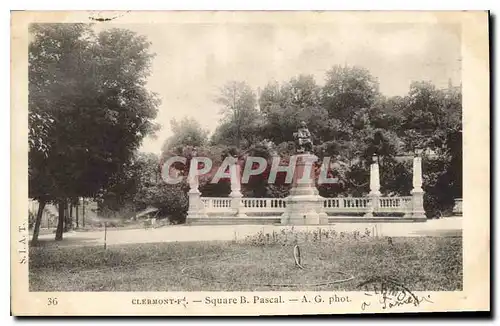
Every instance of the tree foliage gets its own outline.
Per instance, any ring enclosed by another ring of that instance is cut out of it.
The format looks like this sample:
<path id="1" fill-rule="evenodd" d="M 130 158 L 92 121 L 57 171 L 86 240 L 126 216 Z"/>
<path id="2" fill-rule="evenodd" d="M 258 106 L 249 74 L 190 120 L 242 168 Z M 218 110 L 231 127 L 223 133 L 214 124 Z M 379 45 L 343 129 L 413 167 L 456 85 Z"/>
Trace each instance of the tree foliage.
<path id="1" fill-rule="evenodd" d="M 29 29 L 33 39 L 29 46 L 29 87 L 30 145 L 29 162 L 30 172 L 29 185 L 31 198 L 58 202 L 60 207 L 65 206 L 68 199 L 97 196 L 127 164 L 145 136 L 154 133 L 157 127 L 153 121 L 156 116 L 159 99 L 145 87 L 151 61 L 153 57 L 149 50 L 150 44 L 145 38 L 127 30 L 119 29 L 105 30 L 96 35 L 89 24 L 32 24 Z M 62 239 L 62 221 L 55 238 Z M 60 209 L 60 221 L 64 219 L 64 210 Z"/>
<path id="2" fill-rule="evenodd" d="M 209 142 L 206 134 L 196 121 L 186 119 L 173 128 L 174 133 L 166 143 L 176 145 L 163 147 L 162 160 L 172 156 L 181 156 L 187 159 L 186 164 L 176 164 L 175 168 L 181 176 L 188 176 L 191 157 L 202 156 L 210 158 L 213 163 L 212 170 L 200 177 L 201 196 L 226 197 L 230 191 L 230 181 L 224 178 L 215 184 L 210 182 L 219 166 L 227 155 L 238 156 L 243 167 L 248 156 L 264 157 L 268 164 L 263 173 L 251 176 L 249 182 L 242 185 L 243 195 L 250 197 L 287 197 L 291 185 L 285 183 L 285 173 L 279 173 L 274 184 L 268 182 L 273 156 L 280 156 L 282 166 L 286 165 L 295 151 L 293 135 L 300 121 L 305 121 L 313 136 L 315 153 L 319 159 L 316 169 L 317 174 L 324 157 L 330 157 L 329 177 L 338 177 L 339 183 L 317 185 L 320 193 L 324 197 L 343 196 L 365 196 L 369 191 L 369 169 L 373 155 L 377 155 L 380 166 L 381 180 L 381 190 L 384 195 L 409 195 L 412 188 L 412 155 L 416 147 L 424 149 L 424 171 L 425 207 L 430 217 L 444 213 L 453 206 L 453 198 L 461 196 L 461 94 L 458 88 L 440 89 L 429 83 L 413 83 L 407 96 L 386 97 L 379 93 L 376 79 L 366 70 L 354 67 L 335 67 L 328 72 L 325 86 L 319 86 L 311 75 L 300 75 L 282 84 L 275 82 L 267 84 L 260 94 L 259 103 L 260 110 L 254 110 L 251 98 L 253 93 L 245 83 L 230 83 L 223 90 L 218 102 L 222 104 L 223 119 Z M 185 195 L 175 191 L 189 188 L 185 181 L 182 185 L 161 185 L 146 189 L 145 203 L 161 206 L 168 202 L 178 216 L 186 213 Z M 230 101 L 232 94 L 236 96 L 249 96 L 245 99 Z M 171 200 L 164 199 L 157 201 L 166 193 L 170 193 Z M 238 133 L 241 141 L 236 141 Z"/>
<path id="3" fill-rule="evenodd" d="M 365 68 L 354 66 L 341 66 L 337 65 L 327 71 L 325 83 L 322 94 L 322 102 L 323 106 L 327 111 L 330 117 L 337 119 L 343 124 L 349 124 L 351 117 L 358 110 L 362 108 L 371 108 L 379 95 L 379 85 L 377 79 Z"/>
<path id="4" fill-rule="evenodd" d="M 413 82 L 406 96 L 387 97 L 380 93 L 377 79 L 365 68 L 336 65 L 326 72 L 324 86 L 319 86 L 311 75 L 300 75 L 282 83 L 270 82 L 263 89 L 258 100 L 260 111 L 252 130 L 256 130 L 253 140 L 239 147 L 248 151 L 262 142 L 273 144 L 278 153 L 285 161 L 294 151 L 293 135 L 300 121 L 305 121 L 312 134 L 314 145 L 314 153 L 321 159 L 327 155 L 336 161 L 331 164 L 331 173 L 339 177 L 340 183 L 336 185 L 322 185 L 318 188 L 323 196 L 351 195 L 356 196 L 366 195 L 369 190 L 369 168 L 373 155 L 377 155 L 381 172 L 382 192 L 386 194 L 409 195 L 411 188 L 412 169 L 411 158 L 415 149 L 423 149 L 426 154 L 424 161 L 424 188 L 428 192 L 425 198 L 430 217 L 450 209 L 454 198 L 461 196 L 461 88 L 438 89 L 430 82 Z M 270 189 L 282 186 L 265 184 L 266 171 L 243 188 L 249 196 L 271 196 Z M 221 131 L 230 130 L 229 125 L 222 123 L 217 130 L 213 142 L 222 145 L 236 145 L 234 141 L 235 133 Z"/>
<path id="5" fill-rule="evenodd" d="M 177 147 L 189 146 L 200 147 L 206 145 L 208 138 L 209 130 L 204 129 L 201 125 L 195 118 L 186 117 L 179 121 L 173 119 L 171 122 L 171 128 L 172 134 L 165 142 L 162 150 L 165 152 L 173 149 Z"/>
<path id="6" fill-rule="evenodd" d="M 187 182 L 171 185 L 163 183 L 159 174 L 162 162 L 171 155 L 187 157 L 186 164 L 176 163 L 174 168 L 181 176 L 186 176 L 193 156 L 207 156 L 213 161 L 213 169 L 200 178 L 200 189 L 203 196 L 226 196 L 230 190 L 229 180 L 224 179 L 215 185 L 209 182 L 226 156 L 238 156 L 243 166 L 248 155 L 266 158 L 268 166 L 264 173 L 252 177 L 242 188 L 244 195 L 255 197 L 285 197 L 290 188 L 280 173 L 275 184 L 267 183 L 273 157 L 279 155 L 284 165 L 295 152 L 294 133 L 302 120 L 312 133 L 314 152 L 322 163 L 323 157 L 330 157 L 330 176 L 339 177 L 339 184 L 318 185 L 321 196 L 365 196 L 369 190 L 369 166 L 375 154 L 379 158 L 381 177 L 381 192 L 386 195 L 408 195 L 411 189 L 411 156 L 416 147 L 424 150 L 424 171 L 425 207 L 431 216 L 442 214 L 453 206 L 453 198 L 461 196 L 462 186 L 461 89 L 454 87 L 440 89 L 428 82 L 414 81 L 405 96 L 387 97 L 380 93 L 377 79 L 364 67 L 335 65 L 328 70 L 321 85 L 310 75 L 299 75 L 286 81 L 267 83 L 257 98 L 252 88 L 244 81 L 231 81 L 223 85 L 215 101 L 221 108 L 222 119 L 211 137 L 196 119 L 187 117 L 179 121 L 171 120 L 172 135 L 165 142 L 160 156 L 136 152 L 145 136 L 154 134 L 158 127 L 154 122 L 159 102 L 157 95 L 148 91 L 146 84 L 153 56 L 147 39 L 128 30 L 109 29 L 96 34 L 89 24 L 34 24 L 29 27 L 32 38 L 29 48 L 29 196 L 40 201 L 40 207 L 51 201 L 59 204 L 60 219 L 56 238 L 61 240 L 66 202 L 81 197 L 92 197 L 99 200 L 101 206 L 115 211 L 132 202 L 133 209 L 158 208 L 161 216 L 182 222 L 187 211 Z"/>
<path id="7" fill-rule="evenodd" d="M 260 116 L 256 106 L 256 98 L 255 94 L 249 85 L 244 82 L 234 81 L 230 81 L 221 88 L 219 96 L 215 100 L 221 107 L 222 119 L 221 123 L 215 132 L 212 138 L 212 143 L 223 143 L 229 146 L 243 147 L 247 147 L 256 141 L 255 135 L 258 133 L 258 128 L 260 120 Z"/>

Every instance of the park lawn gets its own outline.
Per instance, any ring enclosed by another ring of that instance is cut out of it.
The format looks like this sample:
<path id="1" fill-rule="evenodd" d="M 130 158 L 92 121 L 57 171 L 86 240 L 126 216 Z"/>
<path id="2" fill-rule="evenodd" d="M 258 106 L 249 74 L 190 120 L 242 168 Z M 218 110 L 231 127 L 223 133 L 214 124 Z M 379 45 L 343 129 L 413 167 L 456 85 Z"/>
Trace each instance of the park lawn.
<path id="1" fill-rule="evenodd" d="M 336 290 L 355 291 L 360 283 L 374 277 L 389 277 L 413 291 L 462 290 L 462 237 L 429 237 L 383 238 L 369 237 L 364 239 L 309 241 L 299 243 L 304 270 L 296 266 L 293 254 L 294 244 L 258 244 L 246 242 L 185 242 L 125 245 L 108 247 L 106 251 L 103 247 L 30 248 L 30 291 L 275 291 L 291 291 L 306 290 L 317 291 Z M 354 276 L 353 280 L 336 284 L 316 285 L 347 278 Z"/>

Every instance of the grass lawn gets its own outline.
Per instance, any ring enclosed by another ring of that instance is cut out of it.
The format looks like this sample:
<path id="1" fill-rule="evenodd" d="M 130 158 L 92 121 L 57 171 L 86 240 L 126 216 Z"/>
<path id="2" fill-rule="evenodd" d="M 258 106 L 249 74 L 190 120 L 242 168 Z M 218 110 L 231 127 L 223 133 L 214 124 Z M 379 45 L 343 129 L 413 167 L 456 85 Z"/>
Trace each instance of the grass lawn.
<path id="1" fill-rule="evenodd" d="M 196 242 L 139 244 L 108 247 L 107 251 L 100 247 L 51 248 L 30 248 L 30 291 L 247 291 L 356 290 L 359 284 L 373 277 L 389 277 L 413 291 L 462 290 L 462 237 L 411 237 L 390 239 L 373 237 L 355 238 L 320 238 L 295 242 L 279 241 L 271 242 L 253 241 L 231 242 Z M 300 247 L 303 270 L 296 266 L 293 253 L 296 242 Z M 316 285 L 350 277 L 354 276 L 353 280 L 336 284 Z"/>

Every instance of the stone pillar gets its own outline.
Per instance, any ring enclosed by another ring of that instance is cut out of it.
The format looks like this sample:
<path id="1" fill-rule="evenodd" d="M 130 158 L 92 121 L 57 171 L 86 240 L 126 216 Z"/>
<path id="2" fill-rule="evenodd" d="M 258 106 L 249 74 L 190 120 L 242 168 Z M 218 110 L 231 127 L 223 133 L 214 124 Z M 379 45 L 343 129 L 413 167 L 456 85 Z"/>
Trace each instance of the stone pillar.
<path id="1" fill-rule="evenodd" d="M 189 180 L 190 189 L 188 192 L 188 201 L 189 199 L 187 217 L 186 221 L 188 224 L 190 219 L 197 218 L 206 217 L 204 213 L 204 209 L 201 200 L 201 194 L 199 190 L 199 185 L 198 176 L 192 175 L 191 174 L 188 176 Z M 193 163 L 197 165 L 197 161 Z"/>
<path id="2" fill-rule="evenodd" d="M 379 170 L 378 157 L 373 154 L 372 163 L 370 166 L 370 188 L 369 199 L 370 199 L 368 212 L 363 216 L 368 217 L 373 217 L 373 213 L 377 211 L 379 204 L 379 199 L 381 195 L 380 190 L 380 179 Z"/>
<path id="3" fill-rule="evenodd" d="M 463 214 L 463 202 L 462 198 L 455 198 L 454 201 L 455 203 L 453 208 L 453 212 L 455 216 L 462 216 Z"/>
<path id="4" fill-rule="evenodd" d="M 241 169 L 238 163 L 238 158 L 234 157 L 229 166 L 230 171 L 230 178 L 231 192 L 229 196 L 231 197 L 231 207 L 234 215 L 238 217 L 247 217 L 242 211 L 243 207 L 242 206 L 242 201 L 241 199 L 243 196 L 241 192 Z"/>
<path id="5" fill-rule="evenodd" d="M 416 154 L 413 160 L 413 188 L 411 192 L 412 196 L 412 216 L 411 216 L 413 220 L 421 220 L 425 221 L 426 217 L 423 205 L 423 200 L 424 192 L 422 188 L 422 163 L 421 150 L 415 150 Z"/>
<path id="6" fill-rule="evenodd" d="M 281 224 L 302 224 L 315 225 L 328 222 L 327 216 L 323 209 L 324 198 L 320 197 L 315 186 L 314 172 L 312 168 L 318 158 L 314 155 L 310 154 L 299 154 L 297 158 L 293 176 L 292 188 L 286 201 L 287 205 L 286 209 L 281 218 Z"/>

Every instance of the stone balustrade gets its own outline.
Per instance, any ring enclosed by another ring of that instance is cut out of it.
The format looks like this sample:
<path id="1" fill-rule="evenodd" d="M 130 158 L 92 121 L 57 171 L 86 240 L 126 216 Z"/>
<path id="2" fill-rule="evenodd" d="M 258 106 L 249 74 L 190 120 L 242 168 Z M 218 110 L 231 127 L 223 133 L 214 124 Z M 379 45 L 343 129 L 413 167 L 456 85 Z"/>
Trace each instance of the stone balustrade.
<path id="1" fill-rule="evenodd" d="M 321 214 L 329 216 L 343 214 L 363 214 L 362 219 L 376 218 L 377 214 L 390 215 L 398 215 L 399 219 L 415 221 L 426 221 L 425 212 L 423 207 L 422 170 L 421 158 L 418 152 L 413 161 L 413 175 L 411 196 L 404 196 L 382 197 L 380 190 L 380 185 L 378 159 L 374 155 L 370 170 L 370 193 L 365 197 L 319 198 L 318 206 Z M 264 216 L 275 217 L 285 213 L 289 202 L 289 198 L 247 198 L 242 196 L 239 174 L 240 172 L 235 159 L 234 166 L 230 166 L 231 176 L 231 192 L 229 197 L 202 197 L 198 189 L 197 180 L 192 180 L 189 195 L 189 208 L 187 221 L 215 217 L 233 217 L 247 220 L 255 216 L 263 217 Z"/>
<path id="2" fill-rule="evenodd" d="M 380 197 L 379 200 L 378 211 L 381 212 L 386 212 L 384 211 L 391 212 L 399 211 L 402 212 L 411 211 L 411 205 L 412 197 L 410 196 L 406 196 L 402 197 Z"/>
<path id="3" fill-rule="evenodd" d="M 282 211 L 286 208 L 286 199 L 282 198 L 242 198 L 242 205 L 244 209 L 249 210 L 256 209 L 260 209 Z"/>
<path id="4" fill-rule="evenodd" d="M 369 211 L 371 198 L 361 197 L 357 198 L 351 197 L 341 197 L 339 198 L 325 198 L 323 202 L 323 208 L 326 213 L 365 213 Z M 245 197 L 241 199 L 241 210 L 246 213 L 258 212 L 267 213 L 283 213 L 286 208 L 286 198 L 251 198 Z M 377 208 L 373 210 L 376 213 L 406 213 L 411 212 L 412 196 L 406 196 L 404 197 L 379 197 Z M 204 214 L 211 215 L 223 212 L 228 213 L 232 212 L 231 198 L 202 197 L 201 199 Z"/>
<path id="5" fill-rule="evenodd" d="M 201 203 L 202 201 L 204 211 L 207 212 L 215 212 L 227 210 L 231 210 L 231 198 L 227 198 L 219 197 L 221 198 L 214 197 L 210 197 L 212 198 L 201 198 Z"/>
<path id="6" fill-rule="evenodd" d="M 361 197 L 360 198 L 350 197 L 345 198 L 326 198 L 323 205 L 325 212 L 333 211 L 337 211 L 339 212 L 343 211 L 350 212 L 364 212 L 368 208 L 370 199 Z"/>

